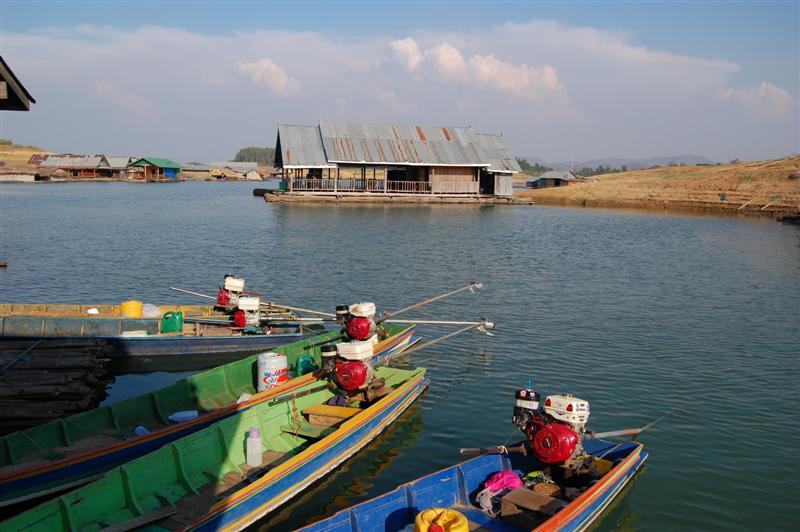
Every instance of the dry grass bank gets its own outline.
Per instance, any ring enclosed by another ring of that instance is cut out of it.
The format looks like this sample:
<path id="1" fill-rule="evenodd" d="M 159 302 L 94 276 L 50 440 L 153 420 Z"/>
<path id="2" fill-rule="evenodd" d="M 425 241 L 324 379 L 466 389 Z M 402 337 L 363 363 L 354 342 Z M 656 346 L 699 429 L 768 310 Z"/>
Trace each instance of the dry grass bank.
<path id="1" fill-rule="evenodd" d="M 726 213 L 776 216 L 792 213 L 800 213 L 800 155 L 776 160 L 762 161 L 732 165 L 670 167 L 602 175 L 591 178 L 587 182 L 563 187 L 515 192 L 516 197 L 533 200 L 536 204 L 599 207 L 623 207 L 726 212 Z"/>
<path id="2" fill-rule="evenodd" d="M 8 143 L 9 141 L 0 140 L 0 160 L 4 163 L 0 168 L 8 170 L 26 170 L 35 169 L 35 167 L 28 167 L 27 163 L 31 155 L 38 153 L 50 153 L 34 146 L 23 146 L 12 143 Z"/>

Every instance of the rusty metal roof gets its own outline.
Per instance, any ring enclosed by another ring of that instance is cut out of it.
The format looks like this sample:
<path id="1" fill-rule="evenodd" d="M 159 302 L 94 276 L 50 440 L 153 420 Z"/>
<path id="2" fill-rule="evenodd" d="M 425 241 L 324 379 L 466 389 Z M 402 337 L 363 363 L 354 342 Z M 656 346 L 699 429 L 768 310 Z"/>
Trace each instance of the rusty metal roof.
<path id="1" fill-rule="evenodd" d="M 519 165 L 507 146 L 502 136 L 476 133 L 469 127 L 436 127 L 416 125 L 378 124 L 365 124 L 321 122 L 319 126 L 301 126 L 279 125 L 278 139 L 281 161 L 276 161 L 276 165 L 286 168 L 307 167 L 335 167 L 337 163 L 424 166 L 463 166 L 483 167 L 495 172 L 521 172 Z"/>
<path id="2" fill-rule="evenodd" d="M 49 155 L 40 165 L 40 167 L 67 168 L 109 168 L 110 166 L 105 157 L 101 155 L 91 156 L 67 156 Z"/>
<path id="3" fill-rule="evenodd" d="M 337 165 L 328 163 L 320 134 L 320 128 L 316 126 L 303 126 L 283 124 L 279 124 L 276 146 L 276 158 L 275 165 L 285 168 L 333 168 Z"/>
<path id="4" fill-rule="evenodd" d="M 477 133 L 476 136 L 484 152 L 487 156 L 490 164 L 489 171 L 502 172 L 519 173 L 522 171 L 516 158 L 507 146 L 504 137 L 495 134 Z"/>

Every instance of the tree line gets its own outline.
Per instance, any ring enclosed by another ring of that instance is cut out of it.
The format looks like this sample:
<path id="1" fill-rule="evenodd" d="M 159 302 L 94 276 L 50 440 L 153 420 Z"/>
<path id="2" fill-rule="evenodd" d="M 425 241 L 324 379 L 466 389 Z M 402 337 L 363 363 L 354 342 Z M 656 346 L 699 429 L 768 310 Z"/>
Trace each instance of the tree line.
<path id="1" fill-rule="evenodd" d="M 275 157 L 275 149 L 271 147 L 247 147 L 239 149 L 233 160 L 235 162 L 255 162 L 262 166 L 273 166 Z"/>

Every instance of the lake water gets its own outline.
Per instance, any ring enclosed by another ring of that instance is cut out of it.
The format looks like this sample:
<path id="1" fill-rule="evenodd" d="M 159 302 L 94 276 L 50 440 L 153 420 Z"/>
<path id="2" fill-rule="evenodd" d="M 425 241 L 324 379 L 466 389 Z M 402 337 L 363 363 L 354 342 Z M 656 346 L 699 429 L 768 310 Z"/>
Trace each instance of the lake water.
<path id="1" fill-rule="evenodd" d="M 134 298 L 148 302 L 196 303 L 166 288 L 178 285 L 211 293 L 225 273 L 236 273 L 274 300 L 329 310 L 342 303 L 374 299 L 381 310 L 392 310 L 480 279 L 487 285 L 483 292 L 458 296 L 415 312 L 414 317 L 472 320 L 484 315 L 497 322 L 496 336 L 464 335 L 412 355 L 404 363 L 428 367 L 432 385 L 425 395 L 379 439 L 264 525 L 269 529 L 286 530 L 458 461 L 458 447 L 495 445 L 517 437 L 510 422 L 514 390 L 533 379 L 540 392 L 570 392 L 590 401 L 595 431 L 642 426 L 668 411 L 675 412 L 641 436 L 651 455 L 646 469 L 626 496 L 600 524 L 600 530 L 785 529 L 799 525 L 800 449 L 798 365 L 800 358 L 800 230 L 771 221 L 559 208 L 468 206 L 351 206 L 273 205 L 251 195 L 253 184 L 241 183 L 0 185 L 0 260 L 10 263 L 0 274 L 0 301 L 111 304 Z M 112 401 L 169 382 L 174 376 L 158 374 L 118 379 L 110 391 Z M 429 339 L 452 329 L 418 328 Z"/>

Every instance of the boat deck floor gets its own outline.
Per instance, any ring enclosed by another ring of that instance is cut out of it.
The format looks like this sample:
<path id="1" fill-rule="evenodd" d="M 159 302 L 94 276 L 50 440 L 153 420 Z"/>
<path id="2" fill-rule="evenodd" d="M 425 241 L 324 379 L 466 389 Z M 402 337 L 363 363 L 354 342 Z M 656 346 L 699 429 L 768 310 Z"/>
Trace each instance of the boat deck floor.
<path id="1" fill-rule="evenodd" d="M 207 511 L 220 501 L 256 480 L 271 469 L 290 458 L 293 454 L 271 451 L 266 451 L 262 456 L 262 466 L 250 467 L 246 463 L 238 465 L 243 473 L 231 472 L 223 476 L 220 482 L 216 481 L 216 475 L 212 472 L 208 472 L 209 477 L 213 477 L 215 480 L 201 489 L 200 493 L 182 498 L 176 505 L 177 512 L 168 518 L 158 522 L 159 526 L 172 530 L 183 529 L 193 520 Z"/>
<path id="2" fill-rule="evenodd" d="M 267 450 L 262 455 L 262 466 L 250 467 L 246 463 L 238 465 L 242 472 L 231 472 L 218 479 L 218 475 L 211 471 L 206 472 L 211 482 L 202 488 L 199 493 L 182 498 L 176 505 L 176 512 L 167 518 L 160 521 L 158 525 L 170 530 L 182 529 L 213 506 L 255 481 L 272 469 L 295 455 L 294 451 L 285 453 Z M 358 408 L 341 407 L 326 405 L 315 405 L 302 411 L 307 420 L 300 425 L 308 429 L 307 433 L 300 430 L 294 430 L 289 426 L 281 428 L 285 431 L 306 439 L 308 443 L 299 447 L 296 451 L 301 451 L 309 444 L 335 431 L 338 426 L 362 410 Z"/>
<path id="3" fill-rule="evenodd" d="M 108 430 L 76 441 L 70 446 L 55 447 L 50 449 L 44 449 L 36 453 L 24 457 L 19 463 L 0 467 L 0 475 L 4 475 L 27 469 L 52 462 L 81 455 L 93 450 L 118 443 L 128 439 L 120 435 L 116 431 Z"/>

